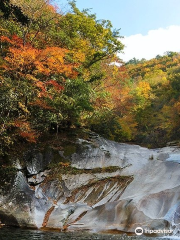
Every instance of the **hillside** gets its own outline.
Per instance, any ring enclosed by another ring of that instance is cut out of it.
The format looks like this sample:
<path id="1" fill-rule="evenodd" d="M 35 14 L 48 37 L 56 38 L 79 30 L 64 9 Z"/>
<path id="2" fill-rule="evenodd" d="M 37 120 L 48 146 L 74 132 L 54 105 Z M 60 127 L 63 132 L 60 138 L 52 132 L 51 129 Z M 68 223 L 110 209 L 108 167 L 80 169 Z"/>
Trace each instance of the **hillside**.
<path id="1" fill-rule="evenodd" d="M 122 51 L 124 46 L 120 41 L 120 33 L 112 28 L 110 21 L 106 20 L 97 20 L 95 14 L 91 14 L 86 10 L 81 12 L 76 6 L 74 1 L 70 2 L 72 12 L 62 13 L 52 5 L 43 0 L 38 0 L 34 3 L 23 0 L 18 2 L 12 1 L 3 2 L 0 7 L 1 23 L 0 40 L 1 44 L 0 59 L 0 110 L 1 114 L 0 123 L 0 156 L 6 156 L 13 147 L 14 143 L 37 143 L 46 133 L 55 134 L 65 132 L 69 129 L 75 129 L 82 128 L 92 130 L 109 139 L 121 142 L 134 142 L 149 147 L 159 147 L 164 146 L 170 141 L 180 142 L 179 116 L 180 112 L 179 94 L 180 54 L 173 52 L 167 52 L 163 55 L 150 60 L 139 60 L 135 58 L 124 64 L 117 54 Z"/>

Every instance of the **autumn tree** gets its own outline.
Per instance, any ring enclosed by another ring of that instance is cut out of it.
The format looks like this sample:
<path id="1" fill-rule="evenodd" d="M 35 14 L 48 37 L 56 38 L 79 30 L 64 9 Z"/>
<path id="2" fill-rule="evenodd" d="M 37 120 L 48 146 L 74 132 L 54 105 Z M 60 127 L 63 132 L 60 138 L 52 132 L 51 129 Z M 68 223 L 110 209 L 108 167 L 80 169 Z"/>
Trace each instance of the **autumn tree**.
<path id="1" fill-rule="evenodd" d="M 103 70 L 101 70 L 101 62 L 107 60 L 112 61 L 116 53 L 124 47 L 118 39 L 119 35 L 117 31 L 113 32 L 110 21 L 104 21 L 98 22 L 95 16 L 86 11 L 80 12 L 77 8 L 74 2 L 71 2 L 72 12 L 63 15 L 47 1 L 43 0 L 29 1 L 23 0 L 19 1 L 13 0 L 9 0 L 1 7 L 1 11 L 5 20 L 1 19 L 2 27 L 0 34 L 1 49 L 0 66 L 0 74 L 1 94 L 0 98 L 1 124 L 1 150 L 5 146 L 10 146 L 13 142 L 18 140 L 23 141 L 35 142 L 40 134 L 53 128 L 58 132 L 62 127 L 79 126 L 87 124 L 87 120 L 89 113 L 94 111 L 94 106 L 93 101 L 97 96 L 94 90 L 94 84 L 103 80 Z"/>

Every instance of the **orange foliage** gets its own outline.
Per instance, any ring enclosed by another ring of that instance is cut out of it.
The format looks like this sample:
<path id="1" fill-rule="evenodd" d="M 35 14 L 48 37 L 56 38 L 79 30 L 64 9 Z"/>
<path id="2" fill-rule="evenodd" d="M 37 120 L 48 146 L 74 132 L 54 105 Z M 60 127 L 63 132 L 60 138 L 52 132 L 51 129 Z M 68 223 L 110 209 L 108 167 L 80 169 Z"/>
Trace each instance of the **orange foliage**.
<path id="1" fill-rule="evenodd" d="M 14 36 L 11 36 L 11 38 L 9 38 L 6 36 L 0 36 L 1 43 L 2 42 L 8 43 L 17 47 L 21 47 L 23 44 L 23 40 L 17 36 L 16 35 L 12 35 Z"/>
<path id="2" fill-rule="evenodd" d="M 13 124 L 15 128 L 16 127 L 18 130 L 18 132 L 19 136 L 20 136 L 25 139 L 29 142 L 36 142 L 38 135 L 32 128 L 31 130 L 30 123 L 25 120 L 26 119 L 22 120 L 18 119 L 16 120 L 15 120 Z"/>
<path id="3" fill-rule="evenodd" d="M 55 80 L 49 80 L 50 77 L 57 74 L 63 76 L 60 78 L 64 79 L 64 77 L 72 78 L 76 78 L 78 73 L 75 69 L 80 65 L 76 63 L 70 63 L 66 61 L 66 55 L 70 52 L 66 49 L 57 47 L 47 47 L 44 49 L 38 49 L 33 47 L 29 44 L 23 45 L 23 40 L 16 36 L 13 36 L 10 38 L 2 36 L 1 40 L 10 44 L 7 56 L 5 58 L 7 64 L 3 66 L 4 70 L 11 74 L 15 76 L 18 81 L 26 79 L 29 80 L 29 84 L 34 88 L 36 88 L 36 97 L 40 97 L 40 98 L 44 97 L 52 99 L 52 92 L 48 92 L 49 89 L 53 89 L 57 94 L 65 88 Z"/>
<path id="4" fill-rule="evenodd" d="M 63 168 L 69 167 L 70 165 L 71 164 L 67 162 L 63 163 L 65 162 L 60 162 L 59 165 Z"/>
<path id="5" fill-rule="evenodd" d="M 38 99 L 35 100 L 35 101 L 28 103 L 32 106 L 37 106 L 44 109 L 53 110 L 51 109 L 53 108 L 48 105 L 47 104 L 45 101 Z"/>
<path id="6" fill-rule="evenodd" d="M 19 72 L 24 75 L 25 74 L 32 74 L 36 76 L 38 74 L 42 74 L 48 76 L 54 74 L 62 74 L 66 76 L 66 77 L 75 78 L 78 74 L 75 68 L 77 68 L 79 64 L 73 64 L 66 61 L 65 57 L 69 50 L 63 48 L 55 47 L 48 47 L 44 49 L 37 49 L 33 47 L 29 44 L 23 45 L 22 39 L 14 35 L 11 39 L 7 37 L 2 36 L 1 39 L 2 41 L 10 43 L 12 45 L 9 49 L 9 53 L 5 59 L 9 65 L 9 70 L 15 70 Z"/>

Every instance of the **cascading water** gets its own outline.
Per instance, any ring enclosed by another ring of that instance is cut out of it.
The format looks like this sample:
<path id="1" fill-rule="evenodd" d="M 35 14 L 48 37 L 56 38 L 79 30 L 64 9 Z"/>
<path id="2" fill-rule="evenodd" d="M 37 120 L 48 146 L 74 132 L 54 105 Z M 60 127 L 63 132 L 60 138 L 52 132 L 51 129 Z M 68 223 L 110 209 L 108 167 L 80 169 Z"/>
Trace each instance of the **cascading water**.
<path id="1" fill-rule="evenodd" d="M 173 231 L 173 235 L 176 236 L 180 237 L 180 206 L 177 206 L 179 207 L 175 210 L 173 218 L 172 223 L 171 223 Z"/>
<path id="2" fill-rule="evenodd" d="M 173 236 L 180 237 L 180 202 L 178 202 L 172 207 L 171 207 L 167 213 L 164 218 L 170 223 L 170 230 L 172 230 L 173 231 L 171 235 Z"/>

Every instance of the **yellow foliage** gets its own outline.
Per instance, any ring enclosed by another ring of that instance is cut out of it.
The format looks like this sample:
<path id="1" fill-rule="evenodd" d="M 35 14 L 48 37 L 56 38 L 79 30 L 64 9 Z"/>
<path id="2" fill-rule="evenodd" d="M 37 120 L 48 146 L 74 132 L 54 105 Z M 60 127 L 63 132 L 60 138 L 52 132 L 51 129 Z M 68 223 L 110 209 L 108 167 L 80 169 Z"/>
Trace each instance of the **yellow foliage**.
<path id="1" fill-rule="evenodd" d="M 18 102 L 18 107 L 26 113 L 29 114 L 29 112 L 26 106 L 20 102 Z"/>
<path id="2" fill-rule="evenodd" d="M 138 96 L 142 96 L 147 99 L 148 97 L 149 99 L 150 93 L 151 88 L 149 84 L 149 83 L 144 81 L 140 81 L 137 86 L 136 91 L 136 92 Z"/>
<path id="3" fill-rule="evenodd" d="M 132 114 L 128 114 L 130 115 L 126 115 L 122 118 L 119 118 L 119 122 L 122 128 L 122 135 L 128 140 L 132 140 L 135 135 L 137 131 L 136 126 L 137 128 L 137 124 L 135 120 L 136 119 L 134 119 Z"/>

